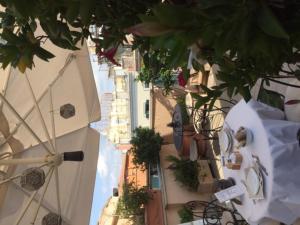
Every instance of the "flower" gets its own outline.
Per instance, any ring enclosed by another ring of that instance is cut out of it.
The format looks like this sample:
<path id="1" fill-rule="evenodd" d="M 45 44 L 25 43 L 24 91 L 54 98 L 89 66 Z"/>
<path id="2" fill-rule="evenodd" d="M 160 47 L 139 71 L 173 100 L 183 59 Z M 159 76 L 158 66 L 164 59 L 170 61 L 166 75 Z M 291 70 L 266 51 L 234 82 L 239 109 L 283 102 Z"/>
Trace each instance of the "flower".
<path id="1" fill-rule="evenodd" d="M 109 61 L 115 65 L 120 66 L 120 65 L 114 58 L 115 55 L 117 51 L 117 47 L 113 47 L 115 48 L 111 48 L 107 50 L 103 50 L 101 49 L 97 52 L 97 56 L 100 58 L 104 58 L 103 57 L 109 60 Z"/>
<path id="2" fill-rule="evenodd" d="M 180 71 L 179 75 L 177 76 L 178 82 L 180 86 L 185 87 L 185 86 L 187 83 L 187 82 L 184 77 L 183 71 Z"/>

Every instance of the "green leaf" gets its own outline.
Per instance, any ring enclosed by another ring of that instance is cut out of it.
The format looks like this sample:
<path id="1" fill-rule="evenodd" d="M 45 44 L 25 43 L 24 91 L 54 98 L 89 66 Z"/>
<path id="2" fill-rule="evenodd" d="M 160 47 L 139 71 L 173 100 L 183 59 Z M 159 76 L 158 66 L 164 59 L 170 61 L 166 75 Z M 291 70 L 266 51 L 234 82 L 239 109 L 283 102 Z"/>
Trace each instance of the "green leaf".
<path id="1" fill-rule="evenodd" d="M 79 2 L 69 2 L 65 16 L 68 22 L 72 24 L 73 21 L 74 23 L 74 20 L 78 17 L 79 13 L 79 6 L 80 6 Z"/>
<path id="2" fill-rule="evenodd" d="M 195 69 L 197 71 L 201 71 L 202 73 L 205 72 L 204 65 L 201 64 L 195 59 L 192 60 L 192 65 L 193 69 Z"/>
<path id="3" fill-rule="evenodd" d="M 300 80 L 300 70 L 296 70 L 294 73 L 295 77 L 299 80 Z"/>
<path id="4" fill-rule="evenodd" d="M 277 19 L 269 8 L 265 3 L 262 3 L 262 5 L 260 8 L 260 12 L 257 19 L 258 25 L 266 34 L 279 38 L 285 39 L 289 40 L 289 36 Z"/>
<path id="5" fill-rule="evenodd" d="M 34 49 L 35 51 L 36 56 L 42 59 L 42 60 L 49 61 L 47 60 L 56 56 L 54 55 L 50 52 L 39 46 Z"/>
<path id="6" fill-rule="evenodd" d="M 208 9 L 220 6 L 230 5 L 235 4 L 230 2 L 232 1 L 224 0 L 201 0 L 199 6 L 199 8 L 204 9 Z"/>
<path id="7" fill-rule="evenodd" d="M 195 104 L 195 109 L 198 109 L 202 106 L 208 103 L 211 99 L 209 96 L 204 96 L 206 97 L 200 96 L 198 96 L 197 101 Z"/>
<path id="8" fill-rule="evenodd" d="M 15 17 L 14 17 L 11 15 L 7 13 L 1 12 L 1 18 L 2 16 L 1 23 L 2 28 L 14 29 L 13 28 L 13 26 L 15 22 Z"/>
<path id="9" fill-rule="evenodd" d="M 199 21 L 195 20 L 195 17 L 193 12 L 195 8 L 191 8 L 184 6 L 177 5 L 163 4 L 158 4 L 153 10 L 153 12 L 155 16 L 163 25 L 173 28 L 181 29 L 185 27 L 190 27 L 191 24 L 195 26 L 192 27 L 195 28 L 199 23 Z"/>
<path id="10" fill-rule="evenodd" d="M 159 36 L 165 34 L 169 33 L 173 31 L 172 29 L 162 24 L 155 22 L 144 22 L 135 25 L 128 28 L 124 29 L 124 32 L 129 33 L 131 33 L 138 36 L 151 37 Z"/>
<path id="11" fill-rule="evenodd" d="M 1 37 L 5 40 L 11 44 L 16 44 L 20 42 L 19 37 L 12 32 L 11 30 L 6 29 L 5 28 L 1 34 Z"/>
<path id="12" fill-rule="evenodd" d="M 183 72 L 183 76 L 186 81 L 190 78 L 190 71 L 185 67 L 182 68 Z"/>
<path id="13" fill-rule="evenodd" d="M 282 110 L 283 110 L 284 106 L 284 102 L 283 97 L 280 93 L 270 90 L 266 89 L 263 87 L 260 88 L 257 99 L 262 102 L 273 107 L 278 108 Z"/>
<path id="14" fill-rule="evenodd" d="M 202 84 L 200 84 L 200 86 L 206 93 L 210 94 L 214 92 L 214 91 L 210 89 L 206 86 Z"/>
<path id="15" fill-rule="evenodd" d="M 92 16 L 93 10 L 93 8 L 96 2 L 95 0 L 81 0 L 80 9 L 79 8 L 81 18 L 84 25 L 88 25 Z"/>

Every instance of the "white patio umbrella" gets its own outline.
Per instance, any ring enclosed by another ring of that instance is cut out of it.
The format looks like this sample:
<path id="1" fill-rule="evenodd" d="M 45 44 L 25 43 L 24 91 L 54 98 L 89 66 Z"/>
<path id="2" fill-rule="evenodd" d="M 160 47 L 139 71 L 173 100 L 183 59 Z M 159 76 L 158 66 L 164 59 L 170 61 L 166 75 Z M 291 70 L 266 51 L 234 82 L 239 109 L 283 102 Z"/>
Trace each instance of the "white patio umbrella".
<path id="1" fill-rule="evenodd" d="M 89 127 L 90 123 L 100 119 L 100 105 L 89 59 L 87 47 L 83 46 L 79 51 L 69 51 L 58 48 L 47 41 L 46 47 L 57 56 L 48 63 L 35 58 L 35 67 L 24 74 L 15 69 L 8 69 L 0 74 L 1 101 L 0 108 L 0 225 L 16 224 L 15 225 L 41 224 L 45 225 L 56 224 L 81 225 L 88 224 L 89 220 L 98 157 L 99 135 L 96 131 Z M 84 162 L 68 162 L 70 161 L 82 161 L 84 155 Z"/>

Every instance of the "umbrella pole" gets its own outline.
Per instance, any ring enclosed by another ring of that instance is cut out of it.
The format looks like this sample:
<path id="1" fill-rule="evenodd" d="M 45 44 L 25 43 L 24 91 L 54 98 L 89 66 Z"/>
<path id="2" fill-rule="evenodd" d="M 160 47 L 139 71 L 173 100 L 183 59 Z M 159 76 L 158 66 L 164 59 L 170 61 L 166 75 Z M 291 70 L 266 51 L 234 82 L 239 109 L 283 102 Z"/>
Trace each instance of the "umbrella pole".
<path id="1" fill-rule="evenodd" d="M 48 155 L 47 155 L 43 157 L 24 158 L 9 159 L 1 160 L 0 161 L 0 165 L 7 165 L 32 164 L 49 164 L 53 163 L 54 165 L 58 166 L 64 161 L 65 155 L 64 154 Z"/>
<path id="2" fill-rule="evenodd" d="M 30 127 L 26 122 L 18 113 L 14 108 L 7 100 L 3 95 L 4 94 L 0 93 L 0 97 L 3 101 L 13 113 L 22 123 L 32 135 L 39 143 L 40 144 L 43 146 L 48 153 L 52 154 L 52 153 L 46 145 L 46 144 L 41 141 L 41 140 L 37 135 Z"/>

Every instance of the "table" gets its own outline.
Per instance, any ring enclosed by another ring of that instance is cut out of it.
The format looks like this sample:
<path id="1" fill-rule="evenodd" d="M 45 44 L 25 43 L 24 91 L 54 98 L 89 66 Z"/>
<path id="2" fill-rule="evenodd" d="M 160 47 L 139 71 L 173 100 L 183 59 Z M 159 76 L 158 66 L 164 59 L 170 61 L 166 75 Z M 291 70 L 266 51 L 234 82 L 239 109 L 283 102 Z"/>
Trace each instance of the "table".
<path id="1" fill-rule="evenodd" d="M 237 211 L 247 220 L 249 224 L 267 224 L 270 219 L 276 220 L 288 224 L 292 224 L 300 215 L 300 181 L 299 177 L 300 171 L 300 149 L 297 137 L 297 133 L 300 127 L 300 123 L 293 122 L 284 120 L 284 113 L 278 109 L 273 108 L 253 100 L 247 103 L 243 99 L 230 110 L 225 120 L 224 127 L 229 127 L 235 132 L 242 126 L 251 130 L 253 137 L 252 142 L 239 150 L 243 157 L 243 162 L 240 170 L 231 170 L 224 167 L 223 169 L 225 178 L 232 177 L 239 186 L 244 189 L 245 193 L 241 198 L 242 205 L 236 205 Z M 245 168 L 251 167 L 253 164 L 252 154 L 257 156 L 267 171 L 268 175 L 262 173 L 264 182 L 264 199 L 254 201 L 248 197 L 246 187 L 242 184 L 242 180 L 245 180 Z"/>

